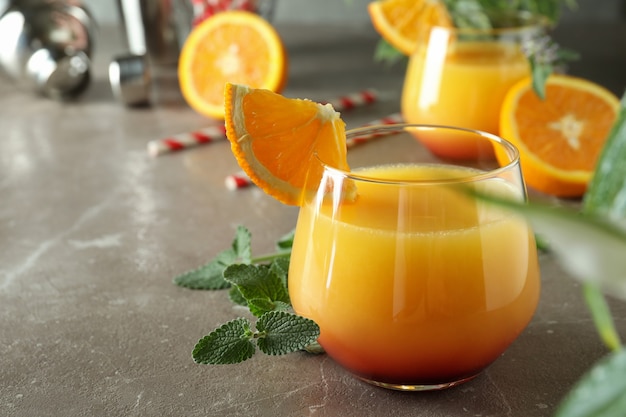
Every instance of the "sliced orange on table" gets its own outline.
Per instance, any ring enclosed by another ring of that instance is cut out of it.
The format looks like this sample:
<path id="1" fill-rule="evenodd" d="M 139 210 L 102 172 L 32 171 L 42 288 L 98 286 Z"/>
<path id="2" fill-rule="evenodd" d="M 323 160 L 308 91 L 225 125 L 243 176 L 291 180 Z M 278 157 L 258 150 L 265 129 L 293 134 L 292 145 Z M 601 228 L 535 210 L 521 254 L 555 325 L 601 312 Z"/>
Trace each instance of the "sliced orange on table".
<path id="1" fill-rule="evenodd" d="M 185 41 L 179 58 L 178 75 L 181 91 L 185 100 L 195 111 L 206 116 L 217 119 L 224 119 L 224 83 L 229 82 L 245 84 L 257 88 L 262 88 L 277 92 L 283 91 L 287 78 L 287 54 L 281 39 L 274 27 L 259 15 L 244 11 L 224 11 L 216 14 L 206 19 L 194 28 Z"/>
<path id="2" fill-rule="evenodd" d="M 323 172 L 323 168 L 319 160 L 337 169 L 348 170 L 345 124 L 330 104 L 323 105 L 306 99 L 287 98 L 269 90 L 254 88 L 239 84 L 227 83 L 225 89 L 225 122 L 227 136 L 231 144 L 232 151 L 239 165 L 255 184 L 282 203 L 290 205 L 301 205 L 307 193 L 315 193 Z"/>
<path id="3" fill-rule="evenodd" d="M 442 0 L 377 0 L 368 4 L 368 12 L 373 25 L 377 32 L 391 45 L 406 55 L 411 55 L 416 48 L 419 31 L 434 26 L 452 27 L 453 23 Z"/>
<path id="4" fill-rule="evenodd" d="M 619 109 L 619 99 L 611 92 L 600 85 L 582 78 L 555 74 L 548 79 L 546 86 L 546 98 L 542 101 L 533 90 L 531 77 L 521 80 L 508 91 L 501 108 L 500 127 L 500 135 L 515 144 L 519 150 L 522 172 L 528 186 L 545 193 L 560 197 L 579 197 L 583 195 L 592 176 L 600 153 L 617 116 Z"/>

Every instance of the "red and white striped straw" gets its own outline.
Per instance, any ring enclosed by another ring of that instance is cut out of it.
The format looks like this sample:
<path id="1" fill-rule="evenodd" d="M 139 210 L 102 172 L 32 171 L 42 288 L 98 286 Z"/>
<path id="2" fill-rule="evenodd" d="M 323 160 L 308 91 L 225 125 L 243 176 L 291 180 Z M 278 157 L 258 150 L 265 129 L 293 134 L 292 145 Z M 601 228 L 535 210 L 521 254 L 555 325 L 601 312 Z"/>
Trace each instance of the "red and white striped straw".
<path id="1" fill-rule="evenodd" d="M 370 141 L 377 138 L 395 133 L 396 132 L 391 131 L 387 132 L 376 132 L 356 137 L 352 137 L 346 140 L 346 145 L 348 149 L 353 147 Z M 362 126 L 363 127 L 382 125 L 388 125 L 402 123 L 404 119 L 400 113 L 395 113 L 388 116 L 384 117 L 380 119 L 374 120 Z"/>
<path id="2" fill-rule="evenodd" d="M 150 156 L 155 157 L 167 153 L 175 152 L 205 144 L 226 139 L 226 134 L 224 125 L 218 126 L 211 126 L 187 133 L 183 133 L 157 140 L 150 141 L 147 148 Z"/>
<path id="3" fill-rule="evenodd" d="M 245 188 L 254 184 L 246 174 L 242 171 L 238 171 L 237 173 L 229 175 L 225 178 L 225 185 L 228 190 L 235 190 Z M 396 132 L 377 132 L 348 139 L 346 145 L 348 149 L 381 137 L 390 135 Z M 381 125 L 388 125 L 402 123 L 403 119 L 400 113 L 395 113 L 388 116 L 370 122 L 360 127 L 363 127 Z"/>
<path id="4" fill-rule="evenodd" d="M 175 152 L 225 139 L 226 137 L 225 128 L 222 124 L 221 126 L 212 126 L 191 132 L 177 134 L 166 138 L 150 141 L 148 144 L 148 151 L 149 155 L 155 157 L 163 154 Z M 374 103 L 377 99 L 377 92 L 372 89 L 367 89 L 362 91 L 338 97 L 321 103 L 330 103 L 337 112 L 345 111 L 364 106 Z"/>
<path id="5" fill-rule="evenodd" d="M 355 108 L 360 107 L 374 103 L 378 99 L 378 94 L 375 90 L 371 89 L 367 89 L 362 91 L 335 98 L 335 99 L 321 103 L 325 104 L 328 103 L 332 105 L 334 109 L 339 112 L 350 110 Z"/>
<path id="6" fill-rule="evenodd" d="M 228 175 L 225 179 L 225 185 L 228 190 L 235 190 L 245 188 L 249 186 L 254 184 L 244 171 L 239 171 L 236 173 Z"/>

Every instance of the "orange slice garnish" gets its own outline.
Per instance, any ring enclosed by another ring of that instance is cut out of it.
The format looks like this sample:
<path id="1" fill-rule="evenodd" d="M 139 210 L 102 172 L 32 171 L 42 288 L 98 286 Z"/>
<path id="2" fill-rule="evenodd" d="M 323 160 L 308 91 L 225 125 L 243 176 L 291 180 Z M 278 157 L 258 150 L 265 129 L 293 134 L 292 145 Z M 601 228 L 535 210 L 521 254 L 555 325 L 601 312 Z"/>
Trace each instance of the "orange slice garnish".
<path id="1" fill-rule="evenodd" d="M 178 75 L 182 95 L 188 104 L 199 113 L 212 118 L 224 119 L 224 86 L 226 82 L 241 83 L 257 88 L 263 88 L 278 92 L 284 88 L 287 78 L 287 54 L 279 35 L 272 25 L 257 14 L 244 11 L 228 11 L 218 13 L 206 19 L 194 28 L 185 41 L 179 58 Z"/>
<path id="2" fill-rule="evenodd" d="M 326 164 L 339 169 L 348 170 L 345 130 L 345 124 L 330 104 L 323 105 L 309 100 L 287 98 L 268 90 L 254 88 L 237 84 L 227 83 L 225 89 L 225 120 L 227 136 L 231 144 L 232 151 L 239 165 L 255 184 L 282 203 L 290 205 L 301 205 L 308 193 L 315 192 L 323 173 L 322 161 Z"/>
<path id="3" fill-rule="evenodd" d="M 509 90 L 502 105 L 500 119 L 500 135 L 517 146 L 520 152 L 520 160 L 524 178 L 529 186 L 545 193 L 560 197 L 579 197 L 583 195 L 593 174 L 598 157 L 616 119 L 619 108 L 619 99 L 611 92 L 600 85 L 582 78 L 556 74 L 549 77 L 546 86 L 546 100 L 541 100 L 534 91 L 530 77 L 521 80 Z"/>
<path id="4" fill-rule="evenodd" d="M 444 4 L 441 0 L 379 0 L 368 3 L 368 12 L 373 25 L 377 32 L 391 45 L 406 55 L 412 54 L 416 48 L 419 31 L 434 26 L 452 27 L 453 23 Z"/>

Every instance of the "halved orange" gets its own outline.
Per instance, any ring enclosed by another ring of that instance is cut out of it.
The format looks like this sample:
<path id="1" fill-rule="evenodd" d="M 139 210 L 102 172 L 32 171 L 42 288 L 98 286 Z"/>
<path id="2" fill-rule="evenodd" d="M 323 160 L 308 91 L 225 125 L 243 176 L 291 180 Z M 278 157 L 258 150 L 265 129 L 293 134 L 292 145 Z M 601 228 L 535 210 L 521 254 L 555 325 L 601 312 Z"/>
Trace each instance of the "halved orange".
<path id="1" fill-rule="evenodd" d="M 544 101 L 537 96 L 532 87 L 532 80 L 529 76 L 511 87 L 504 99 L 500 116 L 500 135 L 518 146 L 523 175 L 528 186 L 545 193 L 560 197 L 579 197 L 583 195 L 593 174 L 597 160 L 619 111 L 619 99 L 611 92 L 602 86 L 584 78 L 555 74 L 549 77 L 546 84 L 546 96 Z"/>
<path id="2" fill-rule="evenodd" d="M 188 104 L 199 113 L 218 120 L 224 118 L 224 86 L 226 82 L 240 83 L 279 92 L 284 88 L 287 78 L 287 54 L 281 39 L 274 27 L 259 15 L 244 11 L 224 11 L 216 14 L 204 20 L 191 31 L 182 48 L 179 59 L 178 74 L 181 91 Z"/>
<path id="3" fill-rule="evenodd" d="M 255 184 L 282 203 L 290 205 L 301 205 L 307 193 L 315 192 L 323 171 L 320 161 L 339 169 L 348 170 L 345 124 L 330 104 L 323 105 L 309 100 L 287 98 L 270 90 L 254 88 L 238 84 L 227 83 L 225 89 L 225 122 L 227 136 L 231 144 L 232 151 L 239 165 Z"/>
<path id="4" fill-rule="evenodd" d="M 406 55 L 412 54 L 416 48 L 419 31 L 434 26 L 452 27 L 453 24 L 445 5 L 441 0 L 377 0 L 368 4 L 368 13 L 375 29 L 388 43 Z"/>

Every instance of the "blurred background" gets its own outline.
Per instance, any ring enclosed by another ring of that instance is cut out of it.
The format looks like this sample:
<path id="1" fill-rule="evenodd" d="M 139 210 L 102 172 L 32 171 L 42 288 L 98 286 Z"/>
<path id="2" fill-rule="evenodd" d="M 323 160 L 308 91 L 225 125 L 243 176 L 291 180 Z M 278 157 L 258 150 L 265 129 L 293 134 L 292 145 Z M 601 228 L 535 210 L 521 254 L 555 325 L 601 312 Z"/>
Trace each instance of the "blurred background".
<path id="1" fill-rule="evenodd" d="M 327 24 L 347 24 L 372 28 L 365 6 L 371 1 L 365 0 L 277 0 L 274 22 L 296 23 L 301 22 L 312 23 L 317 22 Z M 626 19 L 626 0 L 575 0 L 579 7 L 576 12 L 565 11 L 563 18 L 563 22 L 580 20 L 613 21 Z M 85 4 L 89 7 L 100 24 L 115 23 L 118 19 L 116 0 L 84 0 Z"/>

